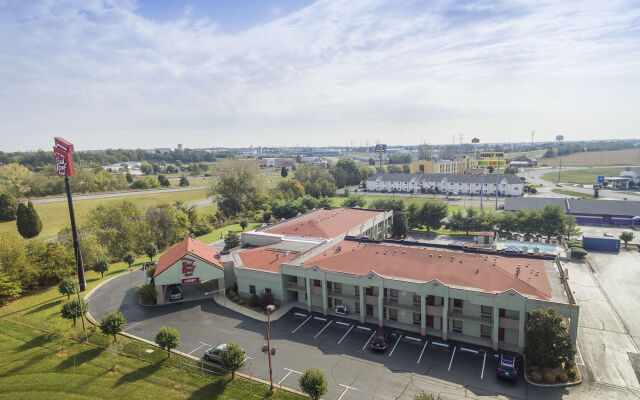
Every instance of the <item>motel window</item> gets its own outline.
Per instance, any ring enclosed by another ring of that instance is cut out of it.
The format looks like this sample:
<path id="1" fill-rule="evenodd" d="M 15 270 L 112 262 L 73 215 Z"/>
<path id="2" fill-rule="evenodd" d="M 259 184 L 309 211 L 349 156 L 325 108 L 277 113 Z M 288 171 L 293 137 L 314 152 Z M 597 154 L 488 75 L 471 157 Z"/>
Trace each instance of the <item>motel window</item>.
<path id="1" fill-rule="evenodd" d="M 452 331 L 455 333 L 462 333 L 462 321 L 458 320 L 452 320 Z"/>
<path id="2" fill-rule="evenodd" d="M 250 285 L 249 288 L 249 293 L 252 294 L 256 294 L 256 289 L 255 285 Z"/>
<path id="3" fill-rule="evenodd" d="M 360 302 L 356 301 L 355 304 L 355 313 L 358 314 L 360 313 Z"/>
<path id="4" fill-rule="evenodd" d="M 453 307 L 456 308 L 463 308 L 463 300 L 461 299 L 450 299 L 453 300 Z"/>
<path id="5" fill-rule="evenodd" d="M 342 288 L 341 283 L 334 282 L 333 285 L 333 292 L 338 293 L 338 294 L 342 293 Z"/>
<path id="6" fill-rule="evenodd" d="M 399 291 L 396 289 L 389 289 L 389 300 L 394 301 L 398 301 Z"/>
<path id="7" fill-rule="evenodd" d="M 359 286 L 355 285 L 354 288 L 354 295 L 357 297 L 359 297 L 360 293 L 359 292 Z"/>
<path id="8" fill-rule="evenodd" d="M 374 288 L 372 287 L 367 287 L 366 290 L 366 295 L 373 296 L 374 290 Z"/>
<path id="9" fill-rule="evenodd" d="M 491 319 L 493 310 L 491 306 L 481 306 L 481 317 Z"/>
<path id="10" fill-rule="evenodd" d="M 314 282 L 314 287 L 321 287 L 321 281 L 317 279 L 315 279 Z"/>
<path id="11" fill-rule="evenodd" d="M 421 296 L 419 295 L 414 294 L 413 297 L 413 303 L 414 307 L 421 307 Z"/>
<path id="12" fill-rule="evenodd" d="M 264 293 L 269 294 L 273 293 L 272 292 L 270 288 L 265 288 L 264 291 Z"/>
<path id="13" fill-rule="evenodd" d="M 398 310 L 394 308 L 388 308 L 388 319 L 392 321 L 397 321 L 398 319 Z"/>
<path id="14" fill-rule="evenodd" d="M 421 313 L 415 312 L 413 314 L 413 324 L 416 325 L 421 325 Z"/>
<path id="15" fill-rule="evenodd" d="M 487 325 L 481 325 L 481 335 L 479 335 L 483 338 L 491 339 L 491 326 Z"/>

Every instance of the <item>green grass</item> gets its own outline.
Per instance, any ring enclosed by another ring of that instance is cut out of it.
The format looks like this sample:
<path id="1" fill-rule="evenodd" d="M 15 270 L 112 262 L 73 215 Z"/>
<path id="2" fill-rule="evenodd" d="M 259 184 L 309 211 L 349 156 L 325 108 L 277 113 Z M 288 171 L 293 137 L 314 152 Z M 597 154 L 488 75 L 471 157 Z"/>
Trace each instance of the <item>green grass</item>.
<path id="1" fill-rule="evenodd" d="M 130 196 L 84 200 L 74 200 L 74 209 L 77 222 L 81 225 L 89 211 L 99 205 L 110 205 L 125 200 L 130 201 L 144 210 L 150 206 L 165 202 L 170 203 L 177 201 L 181 201 L 188 203 L 206 199 L 207 195 L 206 190 L 195 190 L 193 191 L 182 191 L 154 194 L 142 194 L 134 196 Z M 43 223 L 43 229 L 39 236 L 46 239 L 55 236 L 63 228 L 70 225 L 67 201 L 38 204 L 34 205 Z M 17 232 L 15 221 L 9 221 L 0 223 L 0 234 L 8 232 Z"/>
<path id="2" fill-rule="evenodd" d="M 620 168 L 614 168 L 610 167 L 606 168 L 595 167 L 593 168 L 587 168 L 576 170 L 565 170 L 561 171 L 560 182 L 582 184 L 596 184 L 598 176 L 616 176 L 624 169 Z M 558 184 L 558 171 L 554 172 L 549 172 L 541 175 L 541 179 Z"/>
<path id="3" fill-rule="evenodd" d="M 596 197 L 595 196 L 591 194 L 573 191 L 561 189 L 552 189 L 552 192 L 569 196 L 577 197 L 585 199 L 593 199 Z"/>
<path id="4" fill-rule="evenodd" d="M 211 243 L 217 241 L 221 239 L 221 229 L 224 237 L 229 231 L 234 231 L 238 233 L 242 232 L 242 228 L 241 228 L 240 224 L 233 224 L 224 227 L 220 229 L 214 229 L 211 233 L 201 236 L 197 237 L 197 239 L 205 243 Z M 251 230 L 261 225 L 261 223 L 250 222 L 245 231 Z"/>
<path id="5" fill-rule="evenodd" d="M 370 207 L 373 201 L 379 199 L 400 199 L 404 201 L 405 207 L 411 204 L 415 204 L 416 206 L 420 207 L 427 201 L 431 201 L 435 199 L 431 198 L 421 197 L 397 196 L 377 195 L 365 194 L 361 194 L 361 192 L 351 193 L 353 194 L 363 196 L 367 203 L 366 203 L 365 207 Z M 333 207 L 341 207 L 345 199 L 344 197 L 333 197 L 329 199 Z M 456 210 L 468 208 L 463 206 L 453 205 L 448 204 L 449 215 Z M 443 200 L 441 199 L 437 198 L 434 200 Z M 475 206 L 471 208 L 480 208 Z M 491 199 L 486 201 L 492 201 Z"/>

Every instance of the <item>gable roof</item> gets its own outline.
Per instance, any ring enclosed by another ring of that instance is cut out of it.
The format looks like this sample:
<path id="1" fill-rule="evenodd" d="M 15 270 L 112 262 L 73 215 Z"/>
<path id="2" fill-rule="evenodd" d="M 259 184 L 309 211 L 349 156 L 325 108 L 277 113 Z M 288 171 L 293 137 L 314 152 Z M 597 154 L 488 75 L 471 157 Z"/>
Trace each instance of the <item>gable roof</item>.
<path id="1" fill-rule="evenodd" d="M 384 211 L 380 211 L 351 208 L 336 208 L 332 209 L 322 209 L 297 217 L 276 225 L 269 227 L 266 231 L 270 233 L 291 236 L 307 237 L 328 239 L 333 238 L 345 233 L 369 220 L 373 217 L 384 213 Z"/>
<path id="2" fill-rule="evenodd" d="M 197 257 L 211 265 L 221 270 L 224 269 L 218 250 L 206 244 L 194 239 L 187 237 L 182 241 L 170 248 L 159 258 L 154 274 L 154 278 L 174 264 L 187 254 L 190 254 Z"/>
<path id="3" fill-rule="evenodd" d="M 365 243 L 344 240 L 304 262 L 303 266 L 310 267 L 317 266 L 326 270 L 364 276 L 373 271 L 382 276 L 406 280 L 427 282 L 438 280 L 444 284 L 458 287 L 473 288 L 489 293 L 501 293 L 512 289 L 523 295 L 544 299 L 551 299 L 551 290 L 543 260 L 473 254 L 416 247 L 375 243 Z"/>
<path id="4" fill-rule="evenodd" d="M 482 174 L 417 174 L 395 173 L 383 173 L 374 175 L 368 178 L 367 181 L 375 181 L 379 179 L 383 181 L 398 181 L 407 182 L 414 180 L 417 182 L 440 182 L 446 179 L 449 183 L 477 183 L 479 184 L 483 182 Z M 522 182 L 515 174 L 500 174 L 500 181 L 506 180 L 507 184 L 521 184 Z M 490 175 L 485 175 L 484 182 L 486 184 L 490 184 L 495 183 L 496 175 L 492 174 Z"/>

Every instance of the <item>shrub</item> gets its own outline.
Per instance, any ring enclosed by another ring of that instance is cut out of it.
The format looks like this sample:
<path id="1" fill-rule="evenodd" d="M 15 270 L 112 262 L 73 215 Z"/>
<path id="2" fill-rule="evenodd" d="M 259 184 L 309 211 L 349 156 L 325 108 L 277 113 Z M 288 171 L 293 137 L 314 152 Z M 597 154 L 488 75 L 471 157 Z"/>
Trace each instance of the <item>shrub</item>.
<path id="1" fill-rule="evenodd" d="M 556 381 L 563 383 L 566 383 L 568 380 L 568 375 L 566 372 L 562 371 L 556 375 Z"/>
<path id="2" fill-rule="evenodd" d="M 576 363 L 572 360 L 568 360 L 565 362 L 564 369 L 568 371 L 574 368 L 575 364 Z"/>
<path id="3" fill-rule="evenodd" d="M 249 305 L 252 307 L 256 307 L 260 305 L 260 299 L 256 294 L 252 294 L 249 299 Z"/>
<path id="4" fill-rule="evenodd" d="M 236 295 L 235 294 L 232 298 L 232 301 L 237 303 L 240 298 Z"/>
<path id="5" fill-rule="evenodd" d="M 239 298 L 238 297 L 237 304 L 242 305 L 244 305 L 245 301 L 243 300 L 245 299 Z"/>
<path id="6" fill-rule="evenodd" d="M 556 380 L 556 376 L 553 373 L 549 372 L 545 372 L 544 375 L 544 379 L 545 383 L 550 384 L 554 384 Z"/>
<path id="7" fill-rule="evenodd" d="M 156 292 L 154 284 L 144 284 L 137 287 L 137 291 L 143 304 L 156 304 Z"/>
<path id="8" fill-rule="evenodd" d="M 233 288 L 229 288 L 227 291 L 228 294 L 230 298 L 234 298 L 233 297 L 237 296 L 236 292 Z"/>
<path id="9" fill-rule="evenodd" d="M 260 296 L 260 305 L 265 308 L 269 305 L 274 303 L 274 297 L 272 293 L 267 292 L 263 292 Z"/>
<path id="10" fill-rule="evenodd" d="M 588 255 L 588 252 L 582 248 L 580 247 L 574 247 L 576 248 L 571 248 L 571 257 L 574 258 L 578 259 L 582 259 Z"/>
<path id="11" fill-rule="evenodd" d="M 576 372 L 574 370 L 571 370 L 567 371 L 567 377 L 572 381 L 574 381 L 576 378 Z"/>
<path id="12" fill-rule="evenodd" d="M 537 383 L 541 383 L 542 381 L 542 377 L 541 373 L 537 371 L 534 371 L 529 374 L 529 378 L 532 382 Z"/>

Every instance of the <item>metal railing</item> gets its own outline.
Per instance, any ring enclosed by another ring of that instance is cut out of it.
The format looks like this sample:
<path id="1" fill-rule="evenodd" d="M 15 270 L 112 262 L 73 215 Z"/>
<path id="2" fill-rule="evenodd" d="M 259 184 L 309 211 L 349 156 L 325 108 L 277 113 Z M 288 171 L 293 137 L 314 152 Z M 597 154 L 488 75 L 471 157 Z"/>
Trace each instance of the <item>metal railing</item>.
<path id="1" fill-rule="evenodd" d="M 448 311 L 448 317 L 451 318 L 460 320 L 480 323 L 488 325 L 493 325 L 493 319 L 481 316 L 476 316 L 465 314 L 459 310 L 454 309 Z"/>

